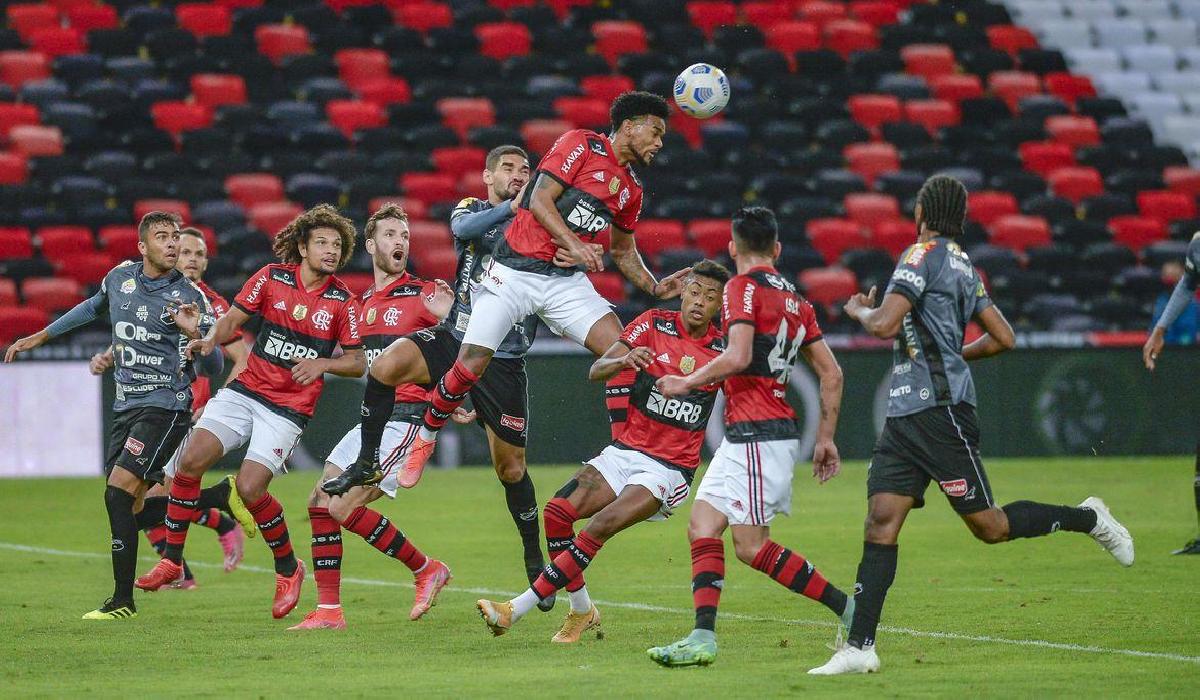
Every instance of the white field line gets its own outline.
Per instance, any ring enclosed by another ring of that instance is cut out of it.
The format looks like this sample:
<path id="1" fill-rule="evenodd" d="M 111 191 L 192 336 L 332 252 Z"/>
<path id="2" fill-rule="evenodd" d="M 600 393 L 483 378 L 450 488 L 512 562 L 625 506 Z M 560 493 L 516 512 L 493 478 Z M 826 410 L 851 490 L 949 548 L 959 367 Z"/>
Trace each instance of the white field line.
<path id="1" fill-rule="evenodd" d="M 1172 653 L 1065 643 L 1033 639 L 1016 639 L 954 632 L 932 631 L 881 625 L 880 631 L 919 638 L 942 639 L 1100 654 L 1147 658 L 1196 664 L 1200 664 L 1200 656 Z M 722 619 L 828 628 L 835 627 L 836 622 L 729 613 L 720 613 Z M 109 560 L 109 554 L 61 550 L 0 541 L 0 549 L 45 555 Z M 694 610 L 638 603 L 596 600 L 596 604 L 608 607 L 680 615 L 694 615 Z M 453 586 L 443 590 L 452 593 L 514 597 L 516 592 L 486 588 Z M 349 577 L 341 577 L 344 583 L 369 586 L 412 588 L 413 583 Z M 188 559 L 190 567 L 220 569 L 222 565 Z M 239 568 L 248 571 L 262 573 L 275 573 L 272 569 L 243 564 Z M 139 557 L 146 561 L 158 561 L 157 557 Z"/>

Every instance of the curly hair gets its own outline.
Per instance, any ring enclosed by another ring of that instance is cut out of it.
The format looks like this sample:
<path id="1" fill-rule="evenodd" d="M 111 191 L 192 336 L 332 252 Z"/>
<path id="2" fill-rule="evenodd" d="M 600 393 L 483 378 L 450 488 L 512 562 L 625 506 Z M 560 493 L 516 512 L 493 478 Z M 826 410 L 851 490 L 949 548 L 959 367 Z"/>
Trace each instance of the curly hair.
<path id="1" fill-rule="evenodd" d="M 723 287 L 728 282 L 731 277 L 729 270 L 719 263 L 710 259 L 705 259 L 693 265 L 691 272 L 691 276 L 699 276 L 707 278 L 717 282 Z"/>
<path id="2" fill-rule="evenodd" d="M 370 216 L 365 225 L 364 230 L 364 239 L 371 239 L 374 237 L 379 221 L 386 219 L 395 219 L 407 223 L 408 221 L 408 216 L 403 207 L 396 203 L 386 203 Z"/>
<path id="3" fill-rule="evenodd" d="M 337 269 L 342 269 L 351 258 L 355 245 L 356 230 L 352 221 L 345 217 L 334 207 L 328 204 L 320 204 L 297 216 L 275 236 L 272 251 L 284 264 L 299 264 L 302 260 L 299 249 L 301 244 L 307 244 L 312 231 L 317 228 L 331 228 L 337 231 L 341 239 L 342 247 Z"/>
<path id="4" fill-rule="evenodd" d="M 631 91 L 620 94 L 612 103 L 610 109 L 610 121 L 614 131 L 620 129 L 622 124 L 625 120 L 635 120 L 647 116 L 656 116 L 666 121 L 670 116 L 670 110 L 668 104 L 664 98 L 652 93 L 641 91 Z"/>

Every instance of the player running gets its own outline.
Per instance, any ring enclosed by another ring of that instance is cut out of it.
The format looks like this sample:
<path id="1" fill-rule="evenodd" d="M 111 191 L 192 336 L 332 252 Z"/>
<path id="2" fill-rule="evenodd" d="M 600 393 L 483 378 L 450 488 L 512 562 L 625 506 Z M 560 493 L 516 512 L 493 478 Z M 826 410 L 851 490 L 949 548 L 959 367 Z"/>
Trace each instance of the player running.
<path id="1" fill-rule="evenodd" d="M 1013 330 L 988 295 L 976 270 L 955 239 L 961 234 L 967 207 L 967 189 L 953 177 L 933 176 L 920 189 L 914 213 L 919 239 L 902 254 L 879 307 L 875 309 L 875 290 L 852 297 L 845 305 L 846 313 L 877 338 L 894 338 L 894 361 L 885 427 L 875 446 L 867 477 L 868 505 L 862 560 L 858 566 L 854 612 L 847 643 L 825 664 L 808 672 L 815 675 L 876 672 L 881 665 L 873 644 L 883 605 L 897 568 L 898 534 L 910 509 L 923 507 L 926 487 L 934 480 L 972 533 L 987 544 L 1046 535 L 1059 530 L 1088 533 L 1125 567 L 1134 561 L 1133 539 L 1098 497 L 1088 497 L 1077 507 L 1018 501 L 997 508 L 980 458 L 975 389 L 967 362 L 989 357 L 1013 348 Z M 986 333 L 964 347 L 964 328 L 974 319 Z"/>
<path id="2" fill-rule="evenodd" d="M 167 542 L 165 555 L 153 569 L 136 581 L 139 588 L 154 591 L 179 577 L 186 534 L 195 509 L 202 475 L 226 453 L 250 442 L 235 485 L 275 558 L 276 584 L 272 616 L 282 618 L 296 606 L 305 572 L 304 564 L 294 556 L 281 504 L 266 490 L 274 475 L 286 473 L 285 461 L 298 440 L 320 394 L 325 372 L 347 377 L 362 376 L 366 365 L 357 326 L 358 306 L 350 291 L 333 273 L 348 261 L 354 248 L 355 226 L 329 205 L 319 205 L 297 216 L 276 236 L 273 250 L 282 262 L 265 266 L 246 283 L 230 309 L 204 338 L 189 345 L 191 351 L 206 354 L 228 339 L 253 315 L 259 315 L 263 322 L 245 371 L 208 403 L 189 440 L 171 489 L 166 518 Z M 335 359 L 334 350 L 340 343 L 343 353 Z"/>
<path id="3" fill-rule="evenodd" d="M 775 214 L 764 207 L 747 207 L 733 214 L 730 252 L 739 273 L 725 286 L 723 300 L 726 348 L 720 357 L 693 375 L 661 377 L 656 386 L 664 397 L 678 397 L 705 385 L 724 380 L 726 434 L 698 488 L 688 530 L 691 547 L 695 628 L 688 636 L 670 645 L 648 649 L 650 657 L 664 666 L 709 665 L 716 659 L 715 621 L 725 575 L 723 533 L 730 528 L 737 558 L 793 591 L 823 604 L 847 624 L 854 606 L 846 594 L 828 582 L 809 560 L 770 540 L 770 522 L 777 513 L 790 514 L 793 472 L 800 455 L 800 432 L 795 413 L 786 398 L 789 375 L 798 353 L 802 353 L 819 377 L 821 411 L 813 457 L 813 475 L 822 483 L 837 475 L 841 463 L 834 439 L 841 404 L 842 371 L 820 332 L 812 307 L 773 266 L 781 251 Z"/>
<path id="4" fill-rule="evenodd" d="M 432 378 L 442 376 L 451 368 L 460 350 L 461 340 L 471 316 L 471 288 L 478 283 L 501 235 L 516 213 L 517 197 L 529 179 L 528 157 L 524 150 L 512 145 L 495 147 L 487 156 L 482 177 L 488 191 L 488 199 L 465 198 L 451 213 L 450 225 L 458 255 L 456 294 L 450 314 L 439 327 L 412 333 L 383 350 L 371 364 L 363 407 L 371 413 L 363 421 L 366 450 L 355 451 L 354 458 L 363 453 L 376 454 L 369 445 L 377 445 L 396 410 L 390 401 L 400 401 L 398 388 L 409 383 L 429 387 Z M 537 501 L 533 483 L 527 472 L 525 449 L 528 426 L 527 378 L 524 357 L 535 337 L 538 319 L 530 314 L 513 325 L 500 343 L 488 374 L 468 393 L 486 431 L 495 470 L 505 492 L 506 503 L 522 541 L 527 580 L 534 581 L 544 565 L 540 543 Z M 352 469 L 325 484 L 326 493 L 342 493 L 355 482 Z M 400 475 L 399 484 L 408 489 L 416 484 Z M 423 405 L 417 416 L 417 425 L 425 410 Z M 542 604 L 548 611 L 554 600 Z"/>
<path id="5" fill-rule="evenodd" d="M 103 278 L 98 292 L 34 335 L 19 339 L 8 348 L 4 360 L 11 363 L 17 354 L 37 347 L 107 313 L 111 322 L 116 358 L 114 416 L 106 459 L 107 485 L 104 498 L 111 530 L 114 594 L 101 607 L 82 616 L 88 620 L 128 619 L 137 616 L 133 593 L 138 544 L 136 514 L 149 484 L 162 482 L 165 463 L 188 432 L 192 396 L 190 387 L 198 371 L 210 376 L 219 374 L 224 364 L 221 355 L 193 360 L 185 351 L 189 339 L 209 330 L 215 321 L 205 296 L 176 268 L 179 246 L 179 218 L 171 213 L 156 211 L 145 214 L 138 225 L 141 262 L 123 261 Z M 192 313 L 181 313 L 186 305 Z"/>
<path id="6" fill-rule="evenodd" d="M 312 560 L 318 600 L 317 608 L 289 630 L 344 629 L 346 625 L 340 601 L 340 574 L 342 555 L 342 527 L 358 535 L 378 550 L 406 565 L 415 576 L 416 597 L 409 619 L 417 620 L 433 605 L 437 594 L 451 579 L 450 569 L 442 562 L 426 556 L 382 514 L 366 506 L 384 495 L 396 497 L 398 460 L 420 421 L 428 391 L 414 384 L 400 384 L 393 390 L 397 401 L 382 439 L 385 477 L 376 487 L 354 487 L 342 495 L 331 497 L 319 488 L 323 482 L 341 474 L 358 457 L 361 428 L 353 426 L 327 457 L 323 473 L 312 492 L 308 509 L 312 531 Z M 366 250 L 372 259 L 375 284 L 362 296 L 362 314 L 358 322 L 369 366 L 390 344 L 413 331 L 437 325 L 447 315 L 453 302 L 453 292 L 444 281 L 425 281 L 406 272 L 410 239 L 407 213 L 392 203 L 373 213 L 364 229 Z M 455 420 L 469 421 L 471 416 L 461 409 Z"/>
<path id="7" fill-rule="evenodd" d="M 1180 279 L 1172 293 L 1164 310 L 1143 347 L 1143 357 L 1145 365 L 1151 372 L 1155 369 L 1157 360 L 1163 350 L 1166 329 L 1170 327 L 1187 307 L 1200 285 L 1200 231 L 1193 236 L 1186 250 L 1184 275 Z M 1194 485 L 1194 499 L 1198 521 L 1200 521 L 1200 436 L 1197 440 Z M 1200 534 L 1172 554 L 1200 554 Z"/>
<path id="8" fill-rule="evenodd" d="M 626 368 L 637 372 L 623 434 L 581 469 L 546 505 L 544 511 L 548 548 L 553 560 L 526 591 L 507 602 L 479 600 L 476 607 L 494 635 L 502 635 L 540 601 L 552 597 L 559 588 L 568 588 L 571 608 L 553 642 L 574 643 L 584 632 L 600 626 L 600 616 L 584 585 L 583 572 L 606 541 L 625 528 L 645 520 L 664 520 L 686 499 L 699 458 L 705 430 L 719 384 L 698 385 L 678 398 L 666 398 L 655 389 L 655 381 L 668 376 L 686 377 L 716 358 L 722 350 L 722 334 L 712 322 L 720 309 L 722 289 L 730 273 L 718 263 L 704 261 L 693 267 L 684 284 L 680 311 L 648 310 L 627 325 L 619 339 L 590 367 L 589 380 L 606 381 Z M 591 518 L 578 537 L 572 532 L 575 520 Z"/>
<path id="9" fill-rule="evenodd" d="M 603 269 L 602 252 L 589 244 L 607 231 L 611 237 L 610 255 L 625 277 L 644 292 L 662 300 L 679 296 L 686 268 L 659 281 L 648 271 L 636 247 L 633 234 L 642 204 L 642 187 L 631 165 L 648 165 L 661 148 L 669 110 L 664 98 L 645 92 L 626 92 L 615 99 L 610 110 L 612 133 L 607 136 L 583 129 L 571 130 L 558 139 L 539 164 L 535 180 L 522 196 L 518 211 L 505 231 L 473 292 L 472 310 L 455 363 L 436 383 L 420 429 L 408 451 L 400 479 L 401 485 L 415 484 L 434 448 L 437 433 L 480 380 L 494 355 L 515 324 L 536 313 L 556 334 L 569 338 L 599 356 L 615 342 L 623 329 L 617 317 L 576 264 L 591 272 Z M 374 484 L 381 480 L 377 437 L 390 411 L 391 393 L 378 390 L 365 395 L 362 450 L 356 463 L 346 474 L 348 484 Z"/>

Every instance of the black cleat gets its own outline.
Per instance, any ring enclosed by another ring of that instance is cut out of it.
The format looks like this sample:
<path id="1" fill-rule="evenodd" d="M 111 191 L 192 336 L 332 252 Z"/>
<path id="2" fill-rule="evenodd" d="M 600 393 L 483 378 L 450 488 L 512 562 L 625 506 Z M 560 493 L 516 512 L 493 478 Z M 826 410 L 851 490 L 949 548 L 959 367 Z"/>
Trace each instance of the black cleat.
<path id="1" fill-rule="evenodd" d="M 358 460 L 340 475 L 324 482 L 321 486 L 322 491 L 332 496 L 342 495 L 355 486 L 374 486 L 382 481 L 384 475 L 377 458 L 370 461 Z"/>
<path id="2" fill-rule="evenodd" d="M 1189 554 L 1196 555 L 1200 555 L 1200 537 L 1192 540 L 1179 549 L 1172 552 L 1175 555 L 1185 555 Z"/>
<path id="3" fill-rule="evenodd" d="M 526 559 L 525 565 L 528 580 L 531 586 L 542 572 L 544 568 L 544 564 L 539 551 L 537 559 Z M 537 608 L 543 612 L 548 612 L 552 610 L 556 602 L 556 594 L 549 597 L 538 601 Z"/>

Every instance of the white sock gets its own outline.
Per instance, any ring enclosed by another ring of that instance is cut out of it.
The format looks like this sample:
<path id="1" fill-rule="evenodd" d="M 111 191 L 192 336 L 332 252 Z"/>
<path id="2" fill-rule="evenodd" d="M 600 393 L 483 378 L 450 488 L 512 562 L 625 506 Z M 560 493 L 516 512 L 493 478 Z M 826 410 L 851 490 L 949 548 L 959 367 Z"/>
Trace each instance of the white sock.
<path id="1" fill-rule="evenodd" d="M 572 612 L 579 613 L 583 613 L 589 611 L 592 606 L 592 602 L 588 593 L 586 586 L 585 586 L 576 591 L 569 591 L 570 607 Z"/>
<path id="2" fill-rule="evenodd" d="M 513 614 L 512 618 L 514 622 L 519 619 L 536 606 L 540 599 L 531 587 L 509 602 L 513 605 Z"/>
<path id="3" fill-rule="evenodd" d="M 318 604 L 317 608 L 324 609 L 339 609 L 341 608 L 340 604 L 333 605 L 327 604 Z"/>
<path id="4" fill-rule="evenodd" d="M 437 431 L 430 430 L 427 426 L 422 425 L 419 429 L 418 436 L 423 440 L 427 442 L 437 441 Z"/>

